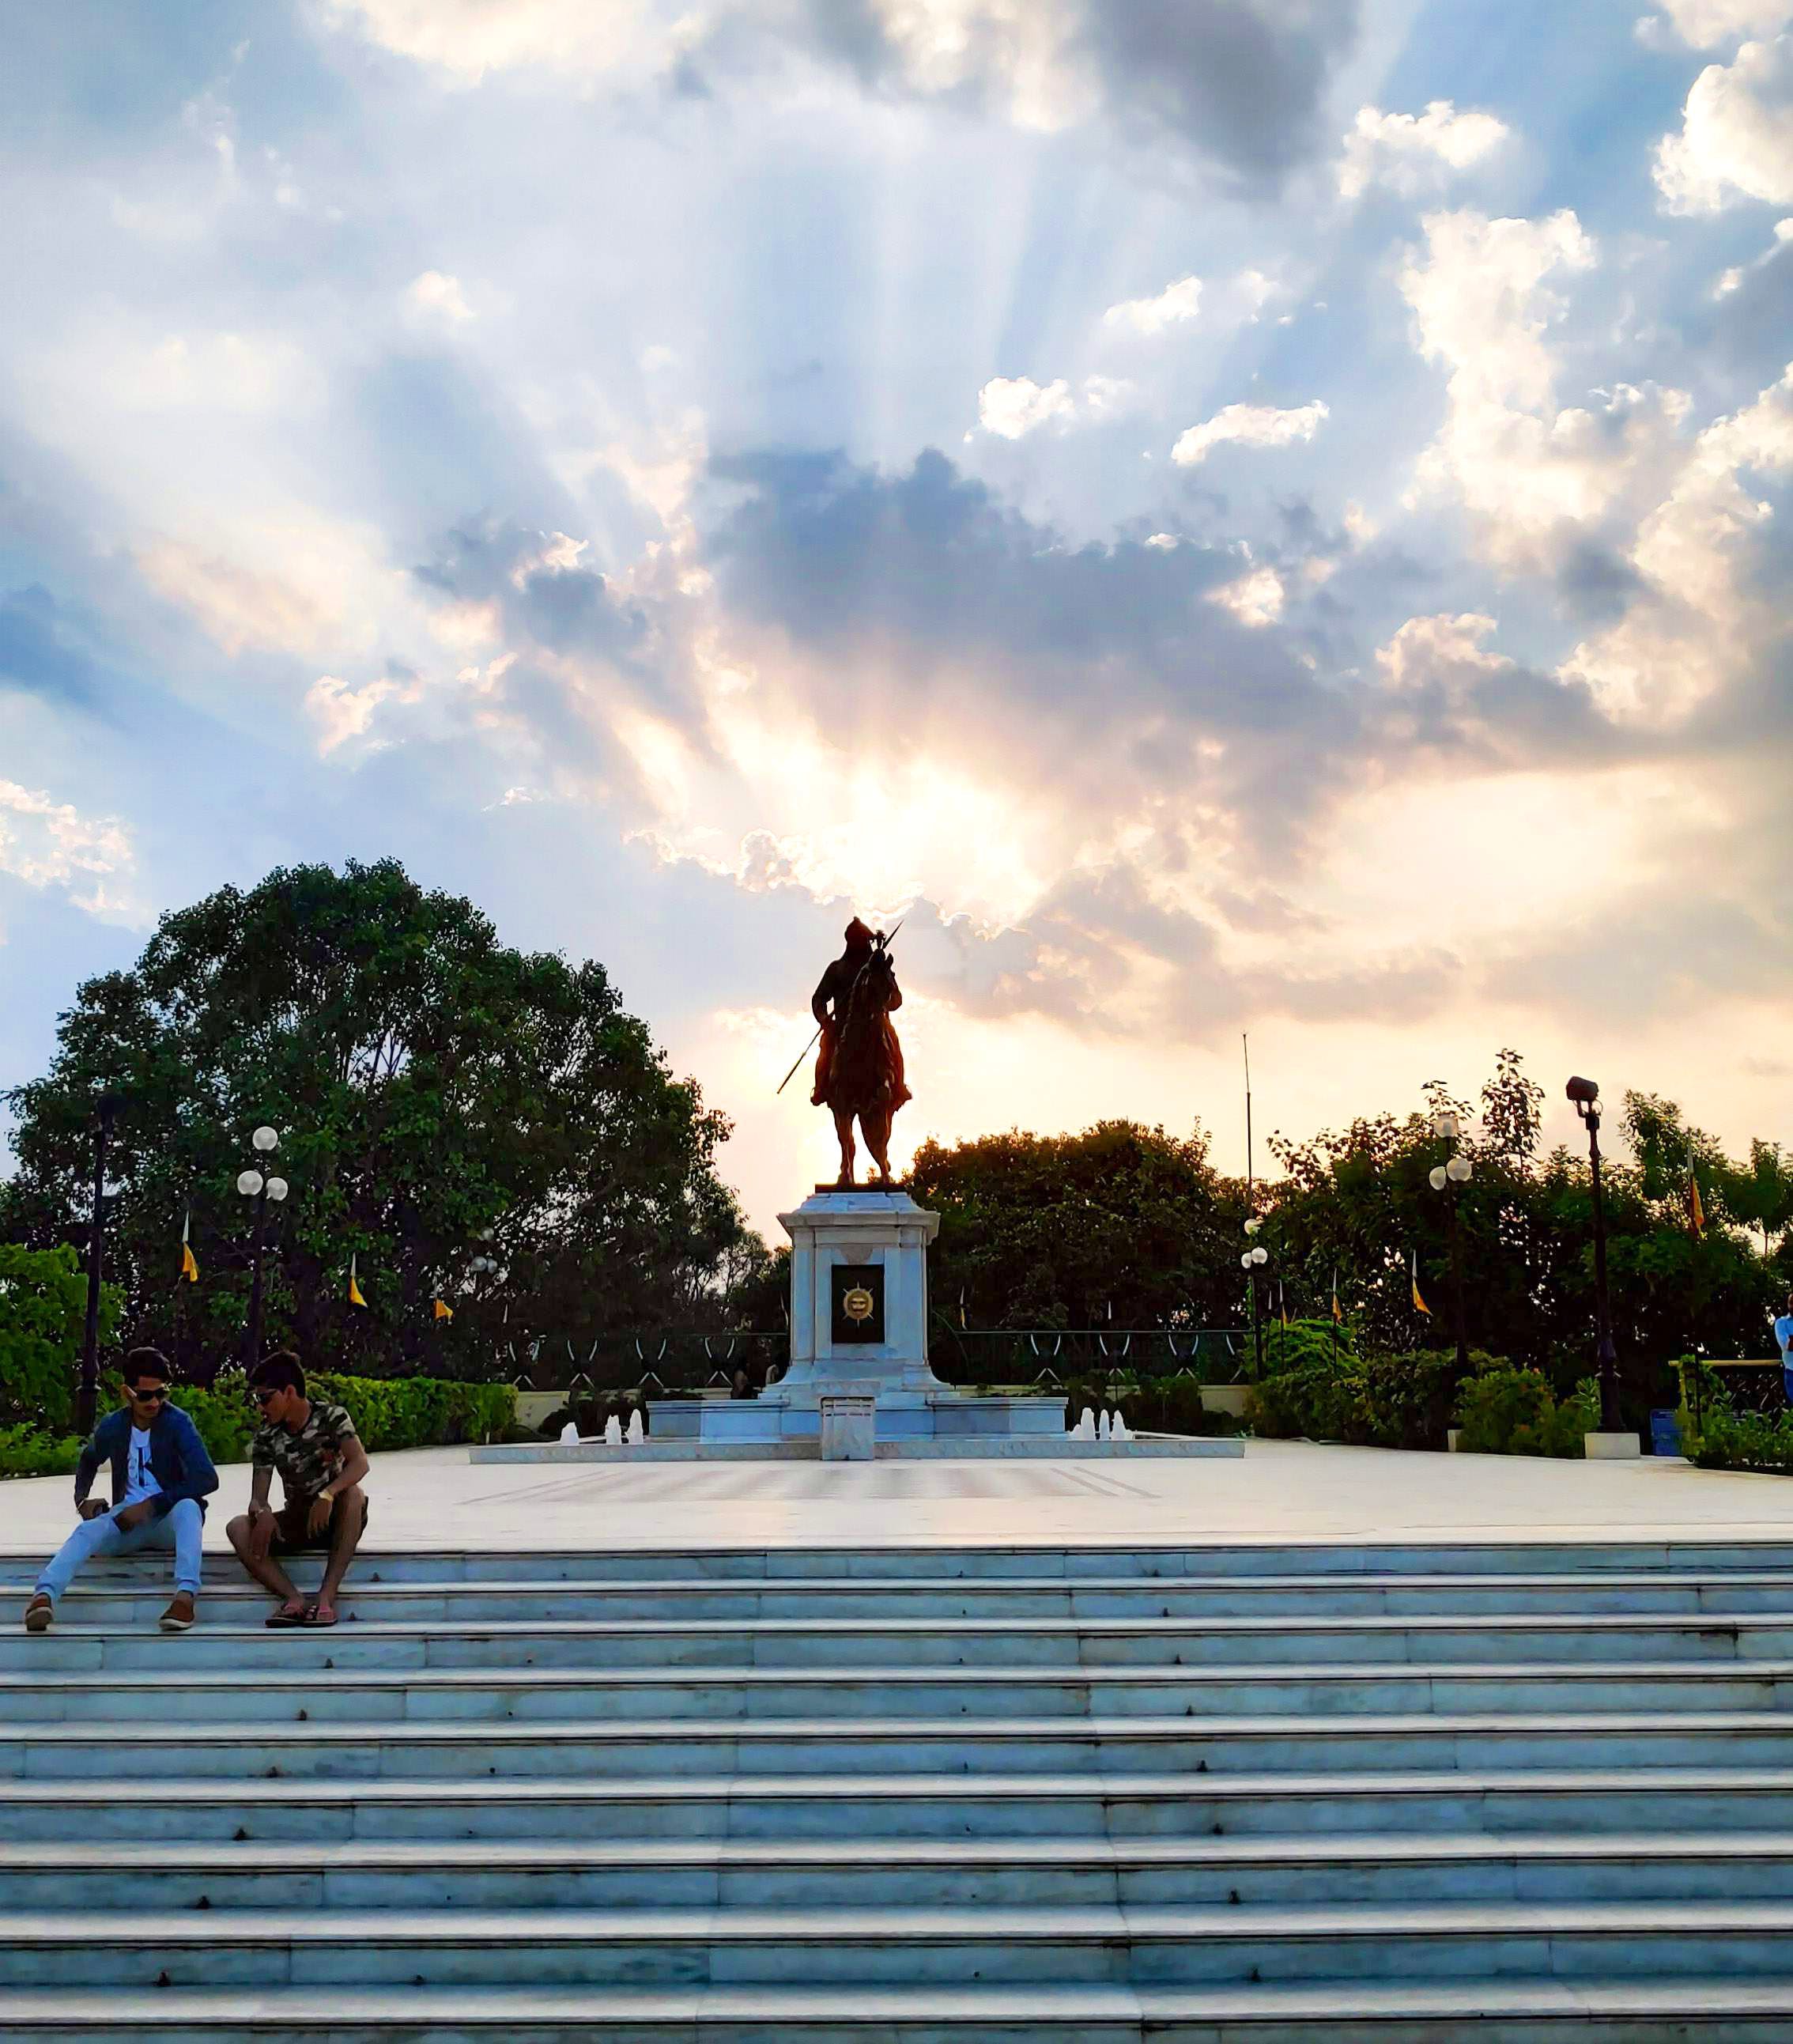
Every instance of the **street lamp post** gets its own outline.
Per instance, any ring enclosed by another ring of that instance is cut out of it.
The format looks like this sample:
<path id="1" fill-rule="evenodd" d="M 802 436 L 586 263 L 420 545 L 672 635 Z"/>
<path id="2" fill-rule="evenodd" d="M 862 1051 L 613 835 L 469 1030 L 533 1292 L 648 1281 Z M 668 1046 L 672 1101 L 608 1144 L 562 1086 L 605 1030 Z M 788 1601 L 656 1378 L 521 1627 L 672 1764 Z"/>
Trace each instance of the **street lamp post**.
<path id="1" fill-rule="evenodd" d="M 239 1193 L 255 1201 L 251 1249 L 251 1293 L 246 1342 L 245 1370 L 253 1370 L 259 1360 L 263 1301 L 262 1258 L 266 1213 L 269 1203 L 279 1204 L 288 1196 L 288 1181 L 277 1175 L 266 1175 L 253 1165 L 240 1174 L 236 1184 Z M 269 1160 L 279 1143 L 278 1132 L 264 1124 L 255 1128 L 251 1139 L 254 1149 Z"/>
<path id="2" fill-rule="evenodd" d="M 122 1093 L 108 1091 L 98 1099 L 88 1281 L 81 1371 L 77 1400 L 76 1424 L 82 1435 L 90 1435 L 95 1423 L 98 1388 L 98 1358 L 103 1266 L 106 1154 L 115 1119 L 125 1103 Z"/>
<path id="3" fill-rule="evenodd" d="M 1602 1432 L 1611 1435 L 1622 1431 L 1616 1377 L 1616 1351 L 1612 1334 L 1607 1272 L 1600 1152 L 1598 1140 L 1600 1108 L 1597 1082 L 1572 1076 L 1565 1090 L 1588 1132 L 1594 1229 L 1599 1376 Z"/>
<path id="4" fill-rule="evenodd" d="M 1460 1376 L 1468 1374 L 1469 1363 L 1460 1222 L 1456 1189 L 1472 1176 L 1471 1160 L 1454 1148 L 1460 1132 L 1457 1116 L 1442 1109 L 1433 1118 L 1433 1132 L 1446 1144 L 1446 1162 L 1430 1170 L 1429 1181 L 1434 1190 L 1446 1193 L 1457 1366 Z"/>
<path id="5" fill-rule="evenodd" d="M 1241 1256 L 1241 1266 L 1247 1272 L 1256 1376 L 1262 1379 L 1264 1362 L 1260 1304 L 1255 1281 L 1257 1271 L 1268 1262 L 1268 1251 L 1253 1240 Z M 1261 1221 L 1255 1217 L 1246 1222 L 1244 1231 L 1248 1238 L 1255 1238 L 1261 1226 Z"/>

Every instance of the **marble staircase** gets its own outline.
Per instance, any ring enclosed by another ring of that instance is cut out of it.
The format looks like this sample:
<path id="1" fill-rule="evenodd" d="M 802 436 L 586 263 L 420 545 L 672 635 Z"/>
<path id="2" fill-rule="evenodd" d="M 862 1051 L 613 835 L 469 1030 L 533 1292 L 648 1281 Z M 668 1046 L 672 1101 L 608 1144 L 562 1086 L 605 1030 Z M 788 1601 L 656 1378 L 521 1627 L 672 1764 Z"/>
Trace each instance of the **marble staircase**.
<path id="1" fill-rule="evenodd" d="M 1366 1546 L 377 1554 L 363 1558 L 333 1632 L 265 1632 L 266 1603 L 211 1559 L 197 1629 L 160 1635 L 166 1581 L 149 1563 L 106 1564 L 83 1577 L 48 1635 L 18 1628 L 29 1564 L 5 1561 L 13 1622 L 0 1635 L 0 2043 L 102 2036 L 543 2044 L 549 2039 L 1118 2039 L 1784 2038 L 1793 2034 L 1793 1542 L 1780 1544 Z"/>

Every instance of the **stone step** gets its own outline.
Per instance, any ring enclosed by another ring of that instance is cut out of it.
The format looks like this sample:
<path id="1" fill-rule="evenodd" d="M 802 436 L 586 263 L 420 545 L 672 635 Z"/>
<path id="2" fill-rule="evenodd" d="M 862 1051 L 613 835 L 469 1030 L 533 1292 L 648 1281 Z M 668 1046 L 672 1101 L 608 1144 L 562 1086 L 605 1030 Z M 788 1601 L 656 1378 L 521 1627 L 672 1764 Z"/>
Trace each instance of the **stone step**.
<path id="1" fill-rule="evenodd" d="M 340 1609 L 365 1619 L 459 1625 L 493 1619 L 529 1622 L 651 1616 L 664 1618 L 1077 1616 L 1469 1616 L 1485 1613 L 1587 1615 L 1793 1612 L 1793 1573 L 1607 1571 L 1551 1576 L 1294 1576 L 1247 1581 L 1222 1577 L 1109 1577 L 1068 1582 L 1010 1577 L 948 1583 L 924 1579 L 860 1580 L 838 1577 L 798 1583 L 683 1580 L 547 1584 L 531 1577 L 497 1583 L 390 1582 L 352 1573 L 340 1596 Z M 169 1594 L 166 1569 L 155 1581 L 99 1583 L 97 1570 L 83 1572 L 63 1603 L 65 1621 L 111 1627 L 151 1624 Z M 271 1600 L 215 1558 L 207 1564 L 204 1608 L 227 1623 L 259 1623 Z M 22 1608 L 35 1582 L 35 1573 L 0 1583 L 0 1612 L 13 1600 Z M 314 1585 L 318 1570 L 299 1562 L 296 1578 Z"/>
<path id="2" fill-rule="evenodd" d="M 182 1653 L 161 1652 L 169 1673 L 105 1672 L 0 1676 L 0 1724 L 52 1723 L 135 1729 L 144 1722 L 310 1723 L 481 1720 L 634 1724 L 638 1719 L 867 1719 L 962 1721 L 1019 1715 L 1079 1721 L 1095 1718 L 1415 1714 L 1783 1712 L 1793 1731 L 1793 1662 L 1625 1662 L 1586 1663 L 1278 1665 L 1035 1669 L 716 1667 L 683 1671 L 520 1667 L 390 1669 L 376 1663 L 286 1673 L 190 1671 Z"/>
<path id="3" fill-rule="evenodd" d="M 332 2044 L 466 2044 L 469 2037 L 501 2036 L 506 2044 L 555 2044 L 587 2038 L 649 2044 L 689 2044 L 708 2037 L 737 2044 L 931 2044 L 948 2038 L 973 2044 L 1023 2044 L 1040 2035 L 1108 2044 L 1435 2044 L 1465 2036 L 1488 2044 L 1680 2044 L 1704 2036 L 1736 2044 L 1784 2044 L 1793 1976 L 1689 1974 L 1673 1978 L 1497 1979 L 1393 1984 L 1353 1981 L 1190 1987 L 1031 1987 L 1023 2000 L 1009 1988 L 715 1987 L 669 1991 L 612 1988 L 597 2004 L 586 1988 L 165 1990 L 132 2002 L 126 2034 L 160 2038 L 255 2038 L 261 2044 L 328 2038 Z M 111 1996 L 78 1989 L 20 1991 L 0 2000 L 0 2032 L 13 2044 L 56 2044 L 113 2034 L 120 2014 Z"/>
<path id="4" fill-rule="evenodd" d="M 981 2044 L 1020 2044 L 1039 2036 L 1090 2040 L 1096 2044 L 1381 2044 L 1385 2038 L 1429 2044 L 1464 2036 L 1488 2044 L 1681 2044 L 1704 2035 L 1741 2044 L 1784 2044 L 1793 1975 L 1737 1979 L 1704 1975 L 1655 1982 L 1626 1979 L 1478 1982 L 1471 1997 L 1461 1983 L 1233 1985 L 1211 1988 L 1039 1988 L 1019 2004 L 1012 1989 L 705 1988 L 693 1991 L 609 1990 L 598 2007 L 585 1989 L 163 1992 L 132 2007 L 129 2031 L 155 2038 L 255 2038 L 267 2044 L 326 2036 L 341 2044 L 464 2044 L 470 2036 L 501 2035 L 508 2044 L 557 2044 L 582 2038 L 683 2044 L 711 2037 L 735 2044 L 931 2044 L 946 2037 Z M 117 2013 L 108 1996 L 74 1990 L 16 1993 L 0 2004 L 0 2031 L 13 2044 L 46 2044 L 99 2034 Z"/>
<path id="5" fill-rule="evenodd" d="M 1679 1900 L 1786 1901 L 1793 1883 L 1793 1835 L 1653 1832 L 1590 1838 L 1549 1834 L 1522 1838 L 1392 1834 L 1311 1838 L 1088 1838 L 815 1840 L 657 1839 L 447 1842 L 286 1842 L 276 1854 L 263 1842 L 0 1844 L 0 1911 L 44 1911 L 77 1896 L 85 1911 L 617 1908 L 1039 1908 L 1152 1905 L 1216 1907 Z"/>
<path id="6" fill-rule="evenodd" d="M 58 1670 L 173 1672 L 221 1664 L 239 1670 L 376 1666 L 387 1668 L 562 1666 L 696 1669 L 739 1666 L 879 1669 L 908 1666 L 1015 1668 L 1373 1662 L 1623 1662 L 1634 1660 L 1793 1661 L 1793 1612 L 1450 1617 L 812 1619 L 483 1622 L 458 1625 L 347 1620 L 328 1630 L 207 1624 L 202 1605 L 200 1626 L 187 1635 L 60 1623 L 46 1634 L 0 1631 L 0 1673 L 31 1675 Z"/>
<path id="7" fill-rule="evenodd" d="M 715 1840 L 839 1840 L 847 1806 L 854 1838 L 922 1841 L 1229 1837 L 1288 1842 L 1368 1833 L 1513 1838 L 1560 1833 L 1595 1838 L 1668 1826 L 1695 1835 L 1793 1834 L 1793 1769 L 1611 1767 L 1577 1769 L 1451 1769 L 1230 1774 L 1081 1769 L 1072 1773 L 642 1776 L 621 1779 L 266 1777 L 236 1780 L 159 1773 L 156 1799 L 144 1800 L 129 1777 L 0 1781 L 0 1842 L 249 1844 L 267 1847 L 353 1842 Z"/>
<path id="8" fill-rule="evenodd" d="M 357 1574 L 390 1584 L 620 1582 L 689 1580 L 794 1581 L 838 1578 L 965 1582 L 992 1577 L 1073 1581 L 1086 1578 L 1227 1577 L 1250 1581 L 1266 1577 L 1475 1576 L 1688 1573 L 1706 1575 L 1793 1571 L 1793 1540 L 1523 1541 L 1444 1543 L 1334 1542 L 1323 1537 L 1294 1543 L 1213 1543 L 1185 1547 L 959 1546 L 950 1541 L 904 1547 L 641 1549 L 393 1551 L 369 1546 L 357 1558 Z M 158 1572 L 155 1562 L 116 1560 L 94 1564 L 83 1580 L 132 1583 Z M 40 1548 L 0 1551 L 0 1581 L 28 1584 L 44 1559 Z M 228 1580 L 234 1570 L 227 1554 L 209 1557 L 208 1572 Z M 315 1582 L 318 1565 L 306 1557 L 298 1566 Z"/>
<path id="9" fill-rule="evenodd" d="M 106 1723 L 13 1722 L 0 1731 L 0 1776 L 25 1780 L 91 1778 L 117 1773 L 116 1735 L 129 1737 L 149 1765 L 177 1753 L 182 1773 L 225 1778 L 621 1777 L 648 1769 L 660 1774 L 1103 1772 L 1346 1772 L 1360 1769 L 1706 1766 L 1774 1767 L 1793 1751 L 1787 1713 L 1772 1712 L 1488 1713 L 1085 1717 L 645 1719 L 598 1722 L 451 1720 L 165 1723 L 139 1719 Z"/>
<path id="10" fill-rule="evenodd" d="M 1209 1986 L 1240 1982 L 1603 1978 L 1648 1953 L 1652 1976 L 1783 1977 L 1793 1933 L 1793 1901 L 1552 1902 L 1281 1908 L 1128 1906 L 1059 1909 L 771 1909 L 441 1911 L 68 1911 L 0 1915 L 0 1988 L 30 1989 L 108 1987 L 134 1995 L 159 1989 L 400 1987 L 778 1987 L 797 1979 L 812 1987 L 1011 1987 L 1021 1992 L 1043 1985 Z"/>

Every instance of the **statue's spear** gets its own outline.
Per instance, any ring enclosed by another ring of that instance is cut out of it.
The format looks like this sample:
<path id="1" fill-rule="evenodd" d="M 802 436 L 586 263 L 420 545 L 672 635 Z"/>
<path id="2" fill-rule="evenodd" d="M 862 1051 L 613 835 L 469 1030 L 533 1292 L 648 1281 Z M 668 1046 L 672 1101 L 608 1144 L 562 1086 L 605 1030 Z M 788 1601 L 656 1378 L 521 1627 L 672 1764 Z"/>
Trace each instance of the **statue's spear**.
<path id="1" fill-rule="evenodd" d="M 775 1097 L 781 1094 L 790 1079 L 804 1063 L 821 1034 L 821 1026 L 819 1023 L 808 1043 L 775 1090 Z M 878 949 L 886 949 L 907 920 L 904 916 L 886 936 L 881 932 L 874 940 Z M 867 967 L 862 966 L 861 974 Z M 868 958 L 866 966 L 871 962 Z"/>

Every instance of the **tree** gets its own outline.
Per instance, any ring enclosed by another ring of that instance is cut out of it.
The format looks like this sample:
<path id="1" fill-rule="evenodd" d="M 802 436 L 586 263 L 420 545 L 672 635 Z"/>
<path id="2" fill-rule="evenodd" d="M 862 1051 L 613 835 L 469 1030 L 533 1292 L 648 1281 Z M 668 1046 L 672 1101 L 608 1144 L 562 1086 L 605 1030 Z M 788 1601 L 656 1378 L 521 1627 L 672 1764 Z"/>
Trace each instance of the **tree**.
<path id="1" fill-rule="evenodd" d="M 689 1082 L 673 1079 L 643 1023 L 624 1011 L 601 966 L 509 950 L 469 901 L 417 887 L 395 861 L 279 869 L 247 893 L 229 886 L 162 920 L 134 968 L 86 982 L 61 1020 L 51 1072 L 14 1092 L 16 1174 L 4 1191 L 0 1231 L 46 1243 L 78 1238 L 90 1154 L 92 1101 L 102 1088 L 125 1093 L 111 1155 L 117 1181 L 107 1266 L 121 1278 L 132 1337 L 158 1339 L 202 1368 L 240 1350 L 248 1293 L 248 1204 L 233 1188 L 255 1126 L 274 1125 L 290 1198 L 271 1212 L 264 1270 L 268 1339 L 293 1339 L 308 1360 L 358 1369 L 509 1374 L 508 1347 L 692 1318 L 705 1307 L 751 1239 L 714 1161 L 728 1127 Z M 178 1282 L 182 1216 L 190 1208 L 201 1283 Z M 351 1254 L 367 1309 L 346 1300 Z M 433 1316 L 438 1296 L 454 1308 L 451 1321 Z"/>
<path id="2" fill-rule="evenodd" d="M 60 1433 L 71 1424 L 73 1380 L 84 1341 L 87 1281 L 73 1248 L 65 1246 L 35 1251 L 17 1243 L 0 1242 L 0 1424 L 29 1424 Z M 117 1287 L 108 1282 L 101 1286 L 99 1334 L 103 1343 L 113 1338 L 121 1306 Z"/>
<path id="3" fill-rule="evenodd" d="M 946 1147 L 928 1140 L 916 1152 L 910 1178 L 915 1197 L 943 1216 L 930 1278 L 935 1301 L 956 1323 L 962 1298 L 969 1324 L 987 1327 L 1090 1327 L 1109 1323 L 1123 1327 L 1236 1325 L 1240 1306 L 1244 1188 L 1215 1171 L 1200 1125 L 1182 1139 L 1135 1122 L 1112 1120 L 1077 1135 L 1042 1136 L 1014 1131 Z"/>

